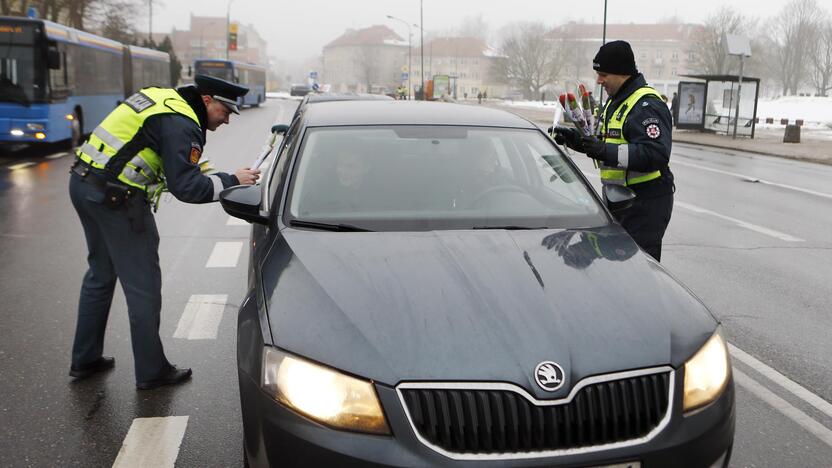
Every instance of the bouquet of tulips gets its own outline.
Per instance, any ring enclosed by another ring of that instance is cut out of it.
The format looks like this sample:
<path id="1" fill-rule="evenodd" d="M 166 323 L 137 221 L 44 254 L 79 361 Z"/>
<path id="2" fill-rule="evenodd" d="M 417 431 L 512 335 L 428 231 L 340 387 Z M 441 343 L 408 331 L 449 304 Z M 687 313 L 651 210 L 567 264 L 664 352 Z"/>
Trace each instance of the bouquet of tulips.
<path id="1" fill-rule="evenodd" d="M 569 92 L 560 94 L 559 99 L 560 103 L 564 110 L 565 120 L 573 123 L 583 135 L 590 136 L 594 134 L 595 130 L 595 120 L 592 112 L 591 97 L 582 82 L 578 87 L 578 92 L 581 99 L 579 102 L 574 93 Z"/>

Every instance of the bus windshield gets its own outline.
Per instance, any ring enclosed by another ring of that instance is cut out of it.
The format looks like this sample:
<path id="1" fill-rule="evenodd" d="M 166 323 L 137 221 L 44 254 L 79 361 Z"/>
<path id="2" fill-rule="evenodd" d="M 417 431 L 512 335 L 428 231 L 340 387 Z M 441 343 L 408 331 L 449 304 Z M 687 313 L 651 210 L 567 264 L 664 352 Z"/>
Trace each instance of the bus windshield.
<path id="1" fill-rule="evenodd" d="M 230 63 L 222 62 L 201 62 L 196 64 L 196 74 L 201 74 L 213 76 L 224 80 L 234 82 L 233 69 Z"/>
<path id="2" fill-rule="evenodd" d="M 42 80 L 36 80 L 35 71 L 34 29 L 27 25 L 6 25 L 0 24 L 0 102 L 14 102 L 27 105 L 31 102 L 41 98 L 42 91 L 39 84 Z"/>

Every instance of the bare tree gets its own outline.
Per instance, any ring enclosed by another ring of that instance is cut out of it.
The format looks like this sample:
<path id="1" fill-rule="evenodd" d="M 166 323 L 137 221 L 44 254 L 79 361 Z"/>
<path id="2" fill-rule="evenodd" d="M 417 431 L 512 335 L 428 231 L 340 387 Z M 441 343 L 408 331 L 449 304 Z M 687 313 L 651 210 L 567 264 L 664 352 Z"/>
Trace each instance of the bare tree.
<path id="1" fill-rule="evenodd" d="M 474 37 L 479 38 L 487 42 L 489 39 L 489 35 L 490 29 L 488 25 L 484 20 L 482 14 L 475 16 L 468 16 L 464 18 L 459 28 L 459 36 L 464 37 Z"/>
<path id="2" fill-rule="evenodd" d="M 118 0 L 111 0 L 109 5 L 106 6 L 101 18 L 96 18 L 101 34 L 106 37 L 127 44 L 132 44 L 136 43 L 136 30 L 134 26 L 136 15 L 136 9 L 137 5 L 132 1 Z"/>
<path id="3" fill-rule="evenodd" d="M 816 40 L 817 20 L 823 13 L 816 0 L 793 0 L 785 6 L 777 16 L 769 20 L 768 28 L 771 33 L 770 45 L 773 55 L 772 71 L 780 84 L 784 95 L 791 94 L 796 94 L 800 86 L 806 79 L 810 51 L 812 47 L 812 42 Z"/>
<path id="4" fill-rule="evenodd" d="M 811 83 L 815 88 L 816 94 L 825 96 L 828 91 L 832 90 L 832 18 L 828 15 L 817 22 L 816 39 L 812 42 L 812 46 L 809 55 L 809 75 Z"/>
<path id="5" fill-rule="evenodd" d="M 557 79 L 562 67 L 562 48 L 559 43 L 546 40 L 544 36 L 548 30 L 542 22 L 533 23 L 516 23 L 507 27 L 505 34 L 500 46 L 500 52 L 505 58 L 495 61 L 493 67 L 493 76 L 502 82 L 511 83 L 520 88 L 526 98 L 536 98 L 544 86 L 554 83 Z"/>
<path id="6" fill-rule="evenodd" d="M 725 74 L 729 67 L 727 54 L 725 49 L 724 38 L 725 34 L 748 34 L 752 26 L 752 21 L 730 7 L 724 6 L 707 18 L 704 24 L 704 33 L 693 42 L 691 49 L 694 58 L 690 64 L 703 74 Z"/>
<path id="7" fill-rule="evenodd" d="M 355 57 L 357 66 L 359 70 L 359 75 L 366 86 L 366 92 L 372 92 L 372 84 L 377 78 L 379 68 L 376 55 L 370 47 L 359 47 L 356 51 Z"/>

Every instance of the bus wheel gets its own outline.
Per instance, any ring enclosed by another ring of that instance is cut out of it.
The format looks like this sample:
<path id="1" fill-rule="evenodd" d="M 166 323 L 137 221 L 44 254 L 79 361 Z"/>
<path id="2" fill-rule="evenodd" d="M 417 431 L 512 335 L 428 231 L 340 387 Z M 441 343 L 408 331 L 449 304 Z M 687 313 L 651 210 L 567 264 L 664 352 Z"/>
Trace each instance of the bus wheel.
<path id="1" fill-rule="evenodd" d="M 76 148 L 81 144 L 83 136 L 83 132 L 82 121 L 77 110 L 73 112 L 73 118 L 70 122 L 71 128 L 71 138 L 70 142 L 72 150 Z"/>

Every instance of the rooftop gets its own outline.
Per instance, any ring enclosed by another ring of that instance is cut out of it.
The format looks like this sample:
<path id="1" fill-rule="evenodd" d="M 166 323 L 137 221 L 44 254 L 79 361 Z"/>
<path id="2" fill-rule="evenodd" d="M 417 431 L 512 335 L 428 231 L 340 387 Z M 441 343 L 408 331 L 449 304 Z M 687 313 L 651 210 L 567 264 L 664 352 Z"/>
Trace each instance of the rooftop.
<path id="1" fill-rule="evenodd" d="M 408 43 L 391 29 L 384 25 L 376 25 L 366 28 L 357 30 L 353 29 L 349 29 L 337 38 L 324 46 L 324 48 L 343 46 L 389 45 L 406 47 Z"/>

